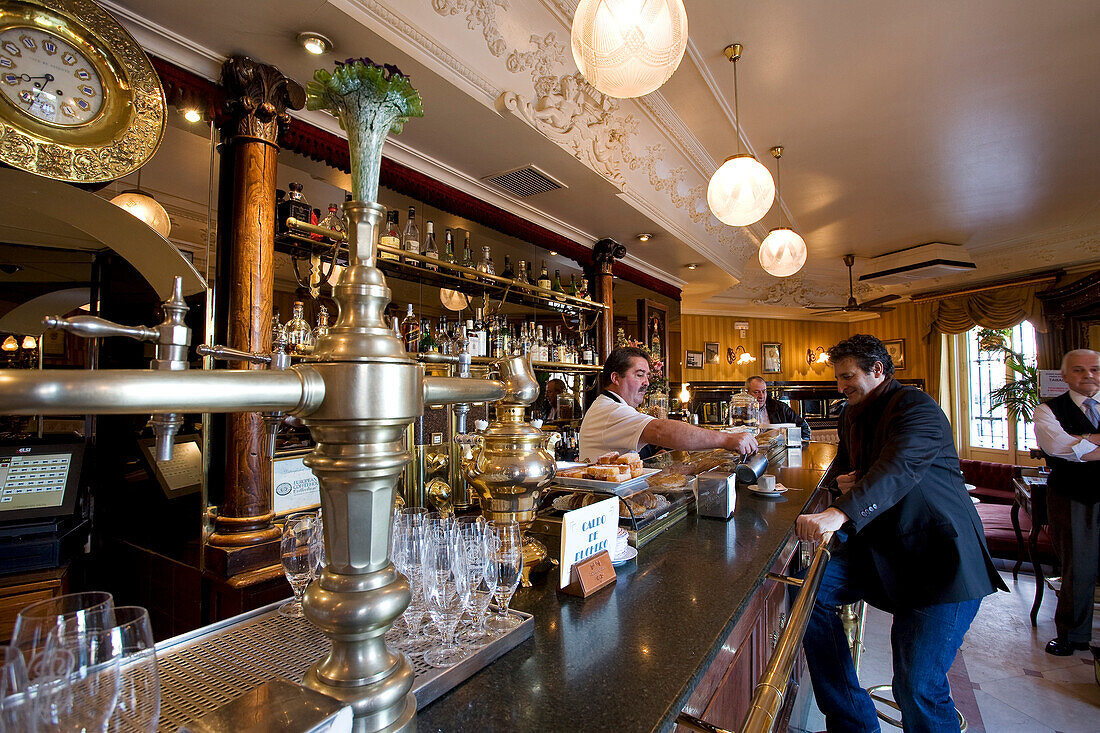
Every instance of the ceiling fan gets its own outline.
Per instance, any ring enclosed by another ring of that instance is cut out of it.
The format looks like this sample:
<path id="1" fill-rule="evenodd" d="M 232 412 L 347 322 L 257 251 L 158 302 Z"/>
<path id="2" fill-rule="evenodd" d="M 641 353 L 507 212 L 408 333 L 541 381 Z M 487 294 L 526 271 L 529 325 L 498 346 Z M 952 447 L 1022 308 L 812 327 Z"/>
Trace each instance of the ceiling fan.
<path id="1" fill-rule="evenodd" d="M 885 313 L 895 309 L 891 307 L 886 307 L 882 304 L 901 298 L 901 295 L 886 295 L 861 303 L 854 298 L 854 292 L 852 270 L 855 258 L 853 254 L 846 254 L 843 258 L 844 263 L 847 267 L 849 272 L 849 297 L 846 305 L 840 306 L 806 306 L 810 309 L 814 310 L 821 314 L 837 312 L 868 312 Z"/>

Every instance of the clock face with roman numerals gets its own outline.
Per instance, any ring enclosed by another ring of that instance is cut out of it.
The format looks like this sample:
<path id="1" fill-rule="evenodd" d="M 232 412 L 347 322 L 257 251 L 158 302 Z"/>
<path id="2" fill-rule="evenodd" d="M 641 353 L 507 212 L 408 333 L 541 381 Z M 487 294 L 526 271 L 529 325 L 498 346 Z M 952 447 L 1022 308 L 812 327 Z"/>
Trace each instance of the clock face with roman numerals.
<path id="1" fill-rule="evenodd" d="M 82 125 L 94 119 L 104 107 L 104 87 L 95 67 L 80 50 L 53 33 L 37 28 L 15 26 L 0 31 L 0 91 L 21 110 L 31 117 L 49 123 L 64 126 Z"/>

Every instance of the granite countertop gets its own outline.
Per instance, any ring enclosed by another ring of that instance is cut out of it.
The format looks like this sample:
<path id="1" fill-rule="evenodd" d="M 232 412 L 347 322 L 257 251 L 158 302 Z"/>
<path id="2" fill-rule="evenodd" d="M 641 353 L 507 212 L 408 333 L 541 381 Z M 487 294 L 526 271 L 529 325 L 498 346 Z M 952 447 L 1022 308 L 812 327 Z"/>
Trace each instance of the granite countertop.
<path id="1" fill-rule="evenodd" d="M 835 444 L 809 443 L 801 452 L 801 467 L 787 466 L 785 458 L 768 470 L 792 490 L 777 498 L 764 498 L 739 490 L 734 517 L 727 522 L 690 515 L 640 549 L 637 560 L 617 568 L 617 583 L 585 600 L 559 593 L 557 570 L 534 578 L 534 587 L 518 590 L 511 607 L 535 615 L 534 636 L 418 713 L 418 731 L 555 731 L 600 730 L 635 731 L 668 730 L 793 531 L 794 520 L 810 500 L 836 452 Z"/>

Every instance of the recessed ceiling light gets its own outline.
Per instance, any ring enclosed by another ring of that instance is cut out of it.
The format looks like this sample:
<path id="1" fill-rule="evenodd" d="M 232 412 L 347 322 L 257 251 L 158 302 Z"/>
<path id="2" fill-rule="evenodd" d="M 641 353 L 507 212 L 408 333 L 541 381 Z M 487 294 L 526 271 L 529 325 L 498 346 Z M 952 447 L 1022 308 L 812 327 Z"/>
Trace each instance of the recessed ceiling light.
<path id="1" fill-rule="evenodd" d="M 559 252 L 551 250 L 549 252 L 550 257 L 551 256 L 557 256 Z"/>
<path id="2" fill-rule="evenodd" d="M 195 123 L 199 122 L 202 118 L 201 114 L 198 110 L 194 109 L 188 109 L 184 111 L 183 115 L 186 121 L 190 123 Z"/>
<path id="3" fill-rule="evenodd" d="M 653 236 L 652 234 L 648 233 L 640 233 L 636 235 L 636 239 L 644 243 L 649 241 Z"/>
<path id="4" fill-rule="evenodd" d="M 685 267 L 690 270 L 694 270 L 698 268 L 698 263 L 689 263 L 685 265 Z"/>
<path id="5" fill-rule="evenodd" d="M 314 32 L 303 32 L 298 34 L 297 39 L 298 43 L 308 52 L 314 55 L 321 55 L 333 49 L 333 43 L 328 38 L 321 34 Z"/>

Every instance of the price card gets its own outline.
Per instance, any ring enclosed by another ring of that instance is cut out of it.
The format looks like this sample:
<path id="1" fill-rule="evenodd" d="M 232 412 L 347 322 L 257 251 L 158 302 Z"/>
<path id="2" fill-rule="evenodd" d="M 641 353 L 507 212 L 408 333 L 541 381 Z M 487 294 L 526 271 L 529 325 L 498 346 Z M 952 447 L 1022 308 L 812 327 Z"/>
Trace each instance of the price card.
<path id="1" fill-rule="evenodd" d="M 1040 370 L 1039 375 L 1040 399 L 1045 400 L 1058 396 L 1064 393 L 1069 389 L 1062 376 L 1060 370 Z"/>
<path id="2" fill-rule="evenodd" d="M 591 556 L 602 551 L 611 551 L 618 528 L 618 497 L 612 496 L 607 499 L 581 508 L 566 512 L 562 518 L 562 525 L 560 555 L 560 588 L 564 589 L 573 579 L 573 566 Z"/>

